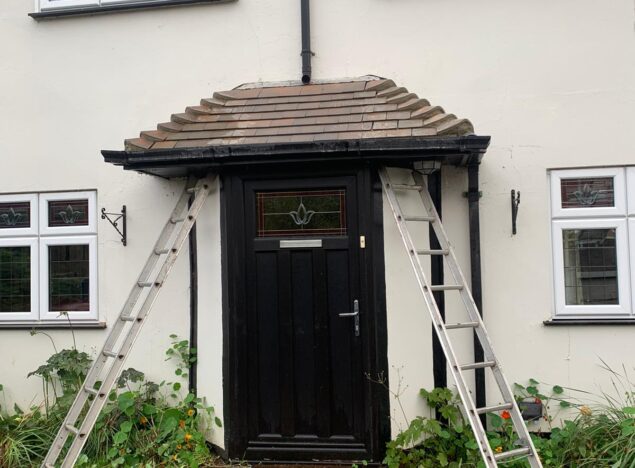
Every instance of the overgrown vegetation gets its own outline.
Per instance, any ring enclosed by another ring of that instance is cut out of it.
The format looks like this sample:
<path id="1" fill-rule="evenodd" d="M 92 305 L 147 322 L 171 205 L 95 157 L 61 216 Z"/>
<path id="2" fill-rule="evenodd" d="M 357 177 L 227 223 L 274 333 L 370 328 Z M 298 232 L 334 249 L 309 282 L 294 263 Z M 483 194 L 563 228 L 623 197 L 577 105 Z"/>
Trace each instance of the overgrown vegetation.
<path id="1" fill-rule="evenodd" d="M 532 378 L 526 386 L 516 384 L 515 388 L 518 401 L 539 403 L 544 406 L 542 419 L 529 423 L 534 443 L 545 466 L 591 468 L 631 468 L 635 466 L 635 386 L 630 380 L 625 368 L 621 374 L 605 365 L 605 370 L 611 373 L 614 394 L 603 393 L 598 397 L 580 390 L 566 389 L 557 385 L 551 386 L 548 393 L 542 391 L 540 383 Z M 384 462 L 391 468 L 410 467 L 483 467 L 476 442 L 460 411 L 457 398 L 450 390 L 437 388 L 431 391 L 421 390 L 420 394 L 439 417 L 435 419 L 420 416 L 411 421 L 407 428 L 388 444 Z M 517 447 L 509 412 L 488 415 L 488 440 L 494 452 L 503 452 Z M 512 468 L 529 466 L 526 461 L 510 460 L 500 464 Z M 569 415 L 576 415 L 571 419 L 564 419 L 560 425 L 554 423 L 565 409 Z"/>
<path id="2" fill-rule="evenodd" d="M 184 391 L 182 382 L 187 381 L 190 365 L 196 361 L 196 349 L 190 348 L 188 342 L 171 335 L 172 345 L 166 352 L 166 358 L 175 364 L 175 381 L 157 383 L 147 380 L 143 372 L 130 368 L 123 372 L 117 383 L 117 388 L 110 393 L 108 402 L 103 410 L 76 466 L 84 467 L 125 466 L 153 467 L 162 466 L 196 467 L 210 463 L 213 459 L 205 440 L 204 432 L 222 423 L 214 414 L 214 409 L 195 395 Z M 7 468 L 37 466 L 45 455 L 76 393 L 81 386 L 92 361 L 88 355 L 74 348 L 57 351 L 42 365 L 27 375 L 42 379 L 44 401 L 27 412 L 16 406 L 10 412 L 3 397 L 3 389 L 0 384 L 0 468 Z"/>

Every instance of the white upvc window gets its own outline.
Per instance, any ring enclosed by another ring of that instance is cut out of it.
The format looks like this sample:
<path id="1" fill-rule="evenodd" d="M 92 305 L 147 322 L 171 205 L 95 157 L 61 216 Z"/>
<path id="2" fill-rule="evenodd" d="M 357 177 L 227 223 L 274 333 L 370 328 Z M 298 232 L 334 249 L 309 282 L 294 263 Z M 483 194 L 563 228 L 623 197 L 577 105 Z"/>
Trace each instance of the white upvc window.
<path id="1" fill-rule="evenodd" d="M 92 191 L 7 195 L 0 195 L 0 323 L 19 322 L 47 323 L 70 320 L 77 321 L 97 321 L 97 270 L 96 193 Z"/>
<path id="2" fill-rule="evenodd" d="M 609 168 L 562 170 L 551 171 L 552 233 L 554 272 L 555 318 L 596 319 L 635 319 L 635 224 L 635 168 L 613 167 Z"/>
<path id="3" fill-rule="evenodd" d="M 166 0 L 36 0 L 38 9 L 40 11 L 47 11 L 63 9 L 67 9 L 89 7 L 94 7 L 131 4 L 146 3 L 159 4 L 163 1 L 168 1 Z"/>

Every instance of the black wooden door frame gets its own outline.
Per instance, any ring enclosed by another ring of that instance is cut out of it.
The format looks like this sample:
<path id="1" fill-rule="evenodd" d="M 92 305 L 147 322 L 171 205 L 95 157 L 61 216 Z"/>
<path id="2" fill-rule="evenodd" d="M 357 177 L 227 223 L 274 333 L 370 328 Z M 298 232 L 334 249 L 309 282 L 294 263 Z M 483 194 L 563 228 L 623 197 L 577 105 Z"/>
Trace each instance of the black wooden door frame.
<path id="1" fill-rule="evenodd" d="M 223 305 L 223 377 L 225 445 L 228 456 L 233 459 L 244 459 L 244 454 L 239 451 L 247 444 L 244 438 L 248 431 L 248 422 L 245 411 L 240 409 L 248 402 L 245 391 L 247 383 L 246 349 L 240 342 L 246 338 L 246 321 L 239 319 L 246 307 L 245 292 L 239 287 L 243 283 L 242 270 L 245 264 L 245 243 L 241 241 L 245 232 L 244 197 L 243 183 L 247 180 L 257 180 L 307 177 L 332 177 L 340 175 L 357 175 L 358 215 L 361 235 L 366 236 L 366 248 L 359 251 L 362 260 L 361 277 L 361 286 L 365 293 L 365 301 L 368 306 L 368 341 L 364 347 L 364 367 L 374 377 L 381 376 L 388 385 L 387 334 L 384 265 L 383 212 L 382 192 L 376 169 L 366 165 L 342 165 L 325 169 L 323 165 L 303 165 L 299 166 L 273 167 L 269 171 L 261 167 L 252 172 L 247 167 L 235 172 L 226 172 L 221 175 L 221 222 Z M 390 417 L 388 390 L 381 385 L 368 381 L 369 407 L 365 408 L 370 452 L 374 461 L 381 461 L 386 443 L 390 437 Z M 317 449 L 314 453 L 302 452 L 308 458 L 321 458 Z"/>

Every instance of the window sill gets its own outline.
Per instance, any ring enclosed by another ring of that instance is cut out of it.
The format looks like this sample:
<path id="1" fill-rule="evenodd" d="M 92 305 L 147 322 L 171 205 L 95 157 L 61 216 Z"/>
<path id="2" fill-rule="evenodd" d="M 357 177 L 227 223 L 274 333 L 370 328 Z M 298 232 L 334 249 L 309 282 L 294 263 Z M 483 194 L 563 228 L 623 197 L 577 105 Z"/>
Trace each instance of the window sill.
<path id="1" fill-rule="evenodd" d="M 629 319 L 596 319 L 598 318 L 591 319 L 577 318 L 575 319 L 552 319 L 543 321 L 543 326 L 592 326 L 590 325 L 614 326 L 635 325 L 635 318 Z"/>
<path id="2" fill-rule="evenodd" d="M 30 17 L 36 20 L 42 20 L 60 18 L 75 16 L 84 16 L 109 13 L 163 8 L 197 4 L 218 3 L 223 3 L 236 0 L 149 0 L 147 1 L 137 2 L 125 4 L 117 4 L 102 6 L 96 6 L 69 8 L 65 8 L 29 13 Z"/>
<path id="3" fill-rule="evenodd" d="M 71 329 L 75 330 L 82 329 L 106 329 L 106 322 L 98 321 L 72 322 L 70 325 L 67 321 L 63 322 L 61 321 L 57 322 L 35 321 L 25 321 L 21 322 L 17 321 L 10 321 L 4 322 L 0 321 L 0 330 L 7 329 L 24 329 L 28 330 L 35 329 Z"/>

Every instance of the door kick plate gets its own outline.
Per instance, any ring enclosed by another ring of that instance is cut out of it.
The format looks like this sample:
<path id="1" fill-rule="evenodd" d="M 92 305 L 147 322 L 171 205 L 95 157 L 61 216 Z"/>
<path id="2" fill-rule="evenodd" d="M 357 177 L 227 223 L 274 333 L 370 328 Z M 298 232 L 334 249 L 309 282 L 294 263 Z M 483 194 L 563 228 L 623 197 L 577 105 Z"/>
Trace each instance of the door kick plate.
<path id="1" fill-rule="evenodd" d="M 280 248 L 322 248 L 322 239 L 302 239 L 300 240 L 280 240 Z"/>

